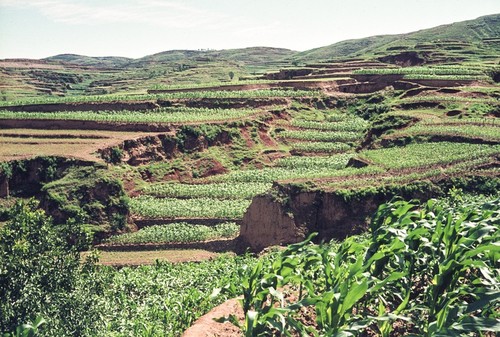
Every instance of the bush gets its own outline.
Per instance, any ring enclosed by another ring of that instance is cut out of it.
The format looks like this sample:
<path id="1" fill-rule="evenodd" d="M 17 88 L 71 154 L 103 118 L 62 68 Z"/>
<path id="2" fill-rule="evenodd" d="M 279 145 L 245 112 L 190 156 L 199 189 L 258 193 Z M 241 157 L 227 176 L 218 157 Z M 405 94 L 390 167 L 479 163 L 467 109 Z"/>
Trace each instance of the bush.
<path id="1" fill-rule="evenodd" d="M 102 285 L 95 273 L 94 260 L 89 260 L 84 264 L 80 264 L 80 257 L 75 245 L 70 243 L 73 236 L 80 237 L 75 231 L 79 227 L 77 224 L 54 226 L 42 210 L 36 209 L 37 204 L 33 201 L 28 203 L 18 202 L 12 209 L 13 218 L 0 231 L 0 332 L 15 331 L 21 324 L 35 320 L 39 315 L 47 320 L 43 335 L 50 336 L 74 336 L 89 335 L 100 323 L 98 314 L 93 307 L 94 296 Z M 91 283 L 83 280 L 91 278 L 96 281 Z"/>

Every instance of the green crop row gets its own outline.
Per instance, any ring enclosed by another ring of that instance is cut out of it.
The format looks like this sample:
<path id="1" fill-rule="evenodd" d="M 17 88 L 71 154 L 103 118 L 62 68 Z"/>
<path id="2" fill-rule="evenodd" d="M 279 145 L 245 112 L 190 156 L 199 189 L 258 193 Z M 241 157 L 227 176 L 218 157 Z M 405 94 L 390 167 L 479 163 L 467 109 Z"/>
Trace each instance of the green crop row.
<path id="1" fill-rule="evenodd" d="M 425 75 L 484 75 L 484 70 L 464 67 L 462 66 L 443 66 L 439 67 L 413 67 L 391 68 L 384 68 L 362 69 L 353 71 L 354 74 L 367 74 L 388 75 L 392 74 L 403 75 L 414 75 L 418 74 Z"/>
<path id="2" fill-rule="evenodd" d="M 162 225 L 158 225 L 144 228 L 136 232 L 119 235 L 112 237 L 107 241 L 111 243 L 128 244 L 161 243 L 182 243 L 199 242 L 216 239 L 234 237 L 238 235 L 240 226 L 233 222 L 222 223 L 214 226 L 195 225 L 183 222 L 179 223 L 175 223 Z"/>
<path id="3" fill-rule="evenodd" d="M 486 125 L 482 126 L 478 125 L 451 125 L 443 124 L 439 125 L 427 124 L 417 124 L 403 130 L 396 132 L 390 136 L 396 137 L 400 135 L 446 135 L 470 137 L 477 137 L 492 140 L 500 140 L 500 121 L 497 126 L 490 126 Z"/>
<path id="4" fill-rule="evenodd" d="M 426 101 L 449 102 L 471 102 L 480 103 L 499 104 L 498 99 L 490 98 L 480 98 L 470 97 L 450 96 L 446 96 L 420 96 L 405 98 L 400 101 L 407 103 Z"/>
<path id="5" fill-rule="evenodd" d="M 333 131 L 322 131 L 302 130 L 298 131 L 294 130 L 284 130 L 286 131 L 277 132 L 278 137 L 288 139 L 293 139 L 309 141 L 336 142 L 353 142 L 360 141 L 363 137 L 363 133 L 359 132 L 345 131 L 341 131 L 337 132 Z"/>
<path id="6" fill-rule="evenodd" d="M 304 152 L 321 153 L 338 153 L 345 152 L 353 148 L 351 146 L 345 143 L 329 142 L 295 142 L 290 145 L 293 150 Z"/>
<path id="7" fill-rule="evenodd" d="M 138 112 L 124 110 L 120 111 L 96 111 L 98 112 L 86 111 L 58 112 L 22 112 L 0 111 L 0 119 L 39 119 L 72 120 L 126 123 L 172 123 L 193 122 L 212 121 L 244 118 L 257 112 L 256 110 L 218 109 L 188 109 L 184 110 L 180 109 L 161 109 L 163 110 L 137 111 Z"/>
<path id="8" fill-rule="evenodd" d="M 200 99 L 204 98 L 217 99 L 244 98 L 297 97 L 315 97 L 323 95 L 320 91 L 290 90 L 282 89 L 267 89 L 263 90 L 231 91 L 207 91 L 179 92 L 156 94 L 138 94 L 120 95 L 116 94 L 112 95 L 74 96 L 47 98 L 26 99 L 13 101 L 0 101 L 0 106 L 11 106 L 35 104 L 73 103 L 90 102 L 136 101 L 159 100 L 184 99 Z"/>
<path id="9" fill-rule="evenodd" d="M 248 200 L 221 200 L 208 198 L 186 199 L 162 198 L 156 198 L 149 196 L 141 196 L 131 199 L 130 203 L 131 211 L 135 214 L 148 218 L 212 218 L 235 219 L 241 218 L 252 201 Z"/>
<path id="10" fill-rule="evenodd" d="M 155 85 L 151 88 L 154 90 L 166 90 L 187 89 L 199 89 L 215 87 L 220 87 L 240 85 L 263 84 L 271 83 L 275 83 L 275 80 L 268 80 L 256 79 L 254 80 L 248 79 L 244 80 L 240 80 L 232 82 L 208 82 L 200 83 L 178 84 L 169 84 L 171 85 L 159 84 Z"/>
<path id="11" fill-rule="evenodd" d="M 351 132 L 349 131 L 357 132 L 361 132 L 365 130 L 368 126 L 368 122 L 360 118 L 351 117 L 353 118 L 346 120 L 338 122 L 320 122 L 300 120 L 294 119 L 291 123 L 292 126 L 297 127 L 303 129 L 309 129 L 330 131 Z"/>
<path id="12" fill-rule="evenodd" d="M 423 80 L 455 80 L 460 81 L 465 80 L 463 81 L 470 80 L 487 80 L 491 79 L 488 76 L 484 75 L 464 75 L 460 74 L 454 75 L 427 74 L 408 74 L 404 76 L 404 79 Z"/>
<path id="13" fill-rule="evenodd" d="M 250 199 L 259 194 L 263 193 L 271 187 L 271 185 L 267 183 L 228 183 L 222 182 L 215 184 L 192 184 L 170 183 L 164 183 L 148 184 L 143 190 L 144 193 L 150 195 L 158 197 L 181 198 L 204 198 L 227 199 Z"/>
<path id="14" fill-rule="evenodd" d="M 345 176 L 349 176 L 364 173 L 369 174 L 379 173 L 385 170 L 378 167 L 372 166 L 363 169 L 351 168 L 345 168 L 341 169 L 337 167 L 300 167 L 292 169 L 283 167 L 276 167 L 260 169 L 256 169 L 236 171 L 223 175 L 219 175 L 212 178 L 212 181 L 237 182 L 243 183 L 250 182 L 264 182 L 269 183 L 280 180 L 299 179 L 308 179 L 332 177 Z"/>
<path id="15" fill-rule="evenodd" d="M 435 142 L 433 143 L 410 144 L 404 147 L 397 147 L 365 151 L 360 154 L 376 164 L 389 169 L 396 169 L 425 167 L 430 165 L 445 164 L 461 161 L 470 160 L 477 158 L 500 154 L 500 145 L 490 145 L 463 143 Z"/>
<path id="16" fill-rule="evenodd" d="M 309 169 L 328 169 L 333 170 L 345 168 L 348 162 L 354 155 L 348 154 L 339 154 L 341 155 L 336 155 L 324 157 L 310 157 L 294 156 L 281 159 L 277 162 L 277 166 L 293 170 L 302 168 Z"/>

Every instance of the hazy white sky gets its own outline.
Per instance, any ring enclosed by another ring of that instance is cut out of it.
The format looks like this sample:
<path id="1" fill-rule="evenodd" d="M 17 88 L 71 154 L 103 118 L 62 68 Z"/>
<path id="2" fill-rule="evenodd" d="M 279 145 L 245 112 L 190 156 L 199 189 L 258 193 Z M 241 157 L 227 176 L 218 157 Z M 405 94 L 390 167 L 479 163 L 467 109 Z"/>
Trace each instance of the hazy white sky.
<path id="1" fill-rule="evenodd" d="M 62 53 L 72 53 L 93 56 L 126 56 L 135 58 L 171 49 L 225 49 L 258 46 L 282 47 L 300 51 L 327 45 L 343 40 L 381 34 L 404 33 L 490 14 L 500 13 L 500 0 L 238 0 L 31 0 L 0 0 L 0 58 L 40 58 Z"/>

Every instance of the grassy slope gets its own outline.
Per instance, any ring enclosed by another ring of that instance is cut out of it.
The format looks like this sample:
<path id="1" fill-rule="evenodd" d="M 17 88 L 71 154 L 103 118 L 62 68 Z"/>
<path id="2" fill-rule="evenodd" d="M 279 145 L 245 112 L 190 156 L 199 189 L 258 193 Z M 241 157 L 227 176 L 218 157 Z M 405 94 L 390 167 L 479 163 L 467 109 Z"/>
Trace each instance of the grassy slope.
<path id="1" fill-rule="evenodd" d="M 407 46 L 439 40 L 458 40 L 471 43 L 479 43 L 484 38 L 492 38 L 500 36 L 500 14 L 485 16 L 472 20 L 443 25 L 406 34 L 374 36 L 360 39 L 349 40 L 343 41 L 327 46 L 310 50 L 297 54 L 294 58 L 298 60 L 307 61 L 325 60 L 325 59 L 360 56 L 366 54 L 372 54 L 378 51 L 384 51 L 388 48 L 398 46 Z"/>

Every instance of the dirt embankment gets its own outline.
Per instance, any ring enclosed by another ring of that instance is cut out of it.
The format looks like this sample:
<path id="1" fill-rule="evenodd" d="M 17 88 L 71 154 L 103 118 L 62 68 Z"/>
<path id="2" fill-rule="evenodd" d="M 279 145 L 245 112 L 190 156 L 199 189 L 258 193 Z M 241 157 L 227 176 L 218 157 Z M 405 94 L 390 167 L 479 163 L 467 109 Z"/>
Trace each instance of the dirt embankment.
<path id="1" fill-rule="evenodd" d="M 211 146 L 217 146 L 230 144 L 232 140 L 230 135 L 226 130 L 222 130 L 214 137 L 208 140 L 204 135 L 191 132 L 184 132 L 178 130 L 167 133 L 127 140 L 117 146 L 105 148 L 98 151 L 102 158 L 108 161 L 117 161 L 126 162 L 131 165 L 135 166 L 147 163 L 153 161 L 162 161 L 174 158 L 180 153 L 189 152 L 197 152 L 202 151 Z M 216 167 L 213 165 L 205 165 L 207 170 L 217 171 L 218 172 L 211 172 L 215 174 L 224 169 L 223 167 Z M 114 160 L 117 152 L 117 148 L 121 160 Z M 208 164 L 200 162 L 200 165 Z"/>
<path id="2" fill-rule="evenodd" d="M 317 240 L 343 239 L 348 236 L 366 231 L 369 218 L 376 210 L 379 205 L 390 200 L 397 195 L 407 200 L 416 199 L 424 201 L 434 197 L 445 195 L 450 188 L 457 186 L 466 190 L 479 188 L 479 185 L 494 189 L 488 193 L 494 192 L 498 183 L 498 178 L 478 175 L 455 178 L 451 177 L 444 177 L 438 178 L 433 181 L 419 182 L 414 182 L 404 185 L 382 186 L 376 189 L 370 188 L 362 190 L 345 192 L 339 191 L 303 191 L 298 187 L 291 185 L 275 185 L 272 192 L 266 195 L 255 197 L 243 218 L 239 239 L 243 247 L 249 247 L 255 251 L 259 251 L 269 246 L 295 243 L 304 240 L 311 232 L 318 232 Z"/>
<path id="3" fill-rule="evenodd" d="M 275 98 L 268 97 L 266 98 L 210 98 L 186 99 L 168 100 L 170 101 L 159 100 L 158 103 L 162 106 L 174 106 L 179 105 L 194 108 L 230 109 L 251 108 L 260 108 L 274 106 L 287 106 L 290 104 L 291 100 L 287 98 L 273 97 Z"/>
<path id="4" fill-rule="evenodd" d="M 31 159 L 12 161 L 7 163 L 3 170 L 0 169 L 0 197 L 7 197 L 14 195 L 24 197 L 31 197 L 39 193 L 43 184 L 61 178 L 66 170 L 71 167 L 83 167 L 94 166 L 95 163 L 81 160 L 58 157 L 39 157 Z"/>
<path id="5" fill-rule="evenodd" d="M 70 111 L 92 111 L 115 110 L 123 110 L 134 111 L 155 109 L 160 107 L 155 101 L 116 101 L 114 102 L 86 102 L 64 103 L 42 104 L 21 105 L 15 106 L 6 106 L 0 107 L 0 110 L 5 110 L 19 112 L 47 112 Z"/>
<path id="6" fill-rule="evenodd" d="M 213 98 L 207 97 L 205 98 L 194 98 L 186 99 L 182 98 L 176 99 L 163 99 L 144 101 L 123 101 L 101 102 L 87 102 L 65 103 L 41 104 L 34 104 L 10 106 L 4 106 L 0 107 L 0 111 L 4 110 L 18 112 L 49 112 L 72 111 L 137 111 L 152 110 L 164 107 L 182 107 L 205 108 L 257 108 L 278 105 L 288 105 L 291 99 L 279 97 L 247 98 Z"/>
<path id="7" fill-rule="evenodd" d="M 311 79 L 306 81 L 300 80 L 294 80 L 290 77 L 277 82 L 256 84 L 240 84 L 209 87 L 176 89 L 154 90 L 148 90 L 149 94 L 175 93 L 182 92 L 192 92 L 215 91 L 248 91 L 257 90 L 280 89 L 311 90 L 322 89 L 330 89 L 335 88 L 340 84 L 349 83 L 353 81 L 348 79 L 330 80 L 332 81 L 322 80 L 317 80 Z"/>
<path id="8" fill-rule="evenodd" d="M 162 123 L 131 123 L 109 122 L 93 121 L 71 120 L 49 119 L 0 119 L 0 128 L 11 129 L 23 128 L 28 129 L 62 130 L 99 130 L 145 132 L 166 132 L 171 131 L 172 127 L 170 124 Z"/>

